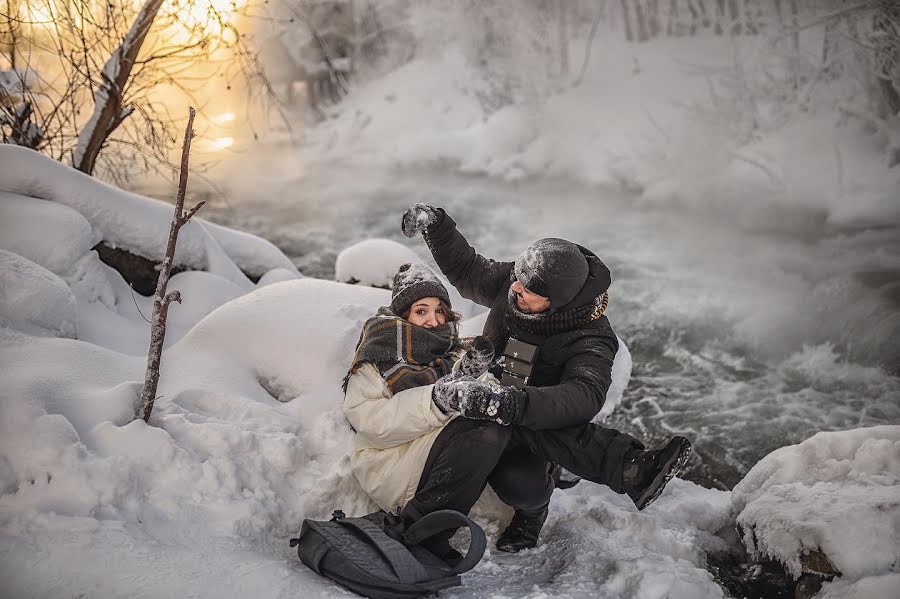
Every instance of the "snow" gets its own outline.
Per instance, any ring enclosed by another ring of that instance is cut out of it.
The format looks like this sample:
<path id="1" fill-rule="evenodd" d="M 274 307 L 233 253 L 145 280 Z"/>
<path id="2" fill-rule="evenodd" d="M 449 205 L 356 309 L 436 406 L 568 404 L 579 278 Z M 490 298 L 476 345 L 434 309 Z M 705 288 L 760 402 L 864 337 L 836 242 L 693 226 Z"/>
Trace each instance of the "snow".
<path id="1" fill-rule="evenodd" d="M 392 288 L 393 278 L 401 265 L 408 263 L 420 263 L 423 259 L 406 246 L 388 239 L 374 238 L 361 241 L 353 244 L 339 252 L 335 264 L 335 280 L 343 282 L 357 281 L 361 285 L 385 288 Z M 462 297 L 440 272 L 432 260 L 431 271 L 448 291 L 453 310 L 465 317 L 470 317 L 486 311 L 486 308 Z M 480 334 L 480 330 L 466 336 L 473 336 Z"/>
<path id="2" fill-rule="evenodd" d="M 75 338 L 77 325 L 76 301 L 73 293 L 63 280 L 45 268 L 17 254 L 0 249 L 0 327 L 10 327 L 33 335 Z"/>
<path id="3" fill-rule="evenodd" d="M 2 199 L 5 203 L 11 194 L 47 200 L 66 206 L 81 214 L 110 246 L 125 249 L 143 257 L 162 261 L 174 208 L 169 204 L 118 189 L 26 148 L 3 144 L 0 148 L 0 192 L 8 192 Z M 274 268 L 282 268 L 296 273 L 296 267 L 269 242 L 257 237 L 208 224 L 195 216 L 180 232 L 174 265 L 213 272 L 225 277 L 248 291 L 253 285 L 242 272 L 257 277 Z"/>
<path id="4" fill-rule="evenodd" d="M 342 282 L 350 282 L 355 281 L 362 285 L 389 288 L 393 285 L 393 277 L 398 271 L 402 264 L 419 262 L 419 256 L 406 246 L 388 239 L 368 239 L 352 245 L 338 254 L 335 265 L 335 280 Z"/>
<path id="5" fill-rule="evenodd" d="M 877 587 L 883 584 L 869 578 L 894 575 L 900 559 L 900 426 L 884 425 L 838 432 L 820 432 L 800 444 L 779 448 L 756 464 L 734 490 L 734 506 L 738 524 L 743 527 L 745 544 L 754 553 L 771 557 L 783 563 L 795 578 L 801 573 L 801 555 L 819 548 L 842 574 L 842 585 L 859 580 L 866 581 L 855 592 L 870 585 Z"/>
<path id="6" fill-rule="evenodd" d="M 240 588 L 275 595 L 303 592 L 339 597 L 342 593 L 302 567 L 285 541 L 298 530 L 303 517 L 323 518 L 334 508 L 361 514 L 373 508 L 348 469 L 347 454 L 353 435 L 342 416 L 340 383 L 363 322 L 390 299 L 390 291 L 307 278 L 271 284 L 232 300 L 205 317 L 164 354 L 159 396 L 149 425 L 131 419 L 145 361 L 81 341 L 36 338 L 0 329 L 0 362 L 10 374 L 0 390 L 0 483 L 5 491 L 0 497 L 0 574 L 12 593 L 45 596 L 64 588 L 66 593 L 151 596 L 186 593 L 199 583 L 231 596 Z M 713 543 L 709 531 L 727 511 L 727 494 L 686 483 L 658 502 L 660 519 L 635 512 L 627 499 L 583 482 L 578 492 L 562 497 L 551 518 L 545 551 L 576 561 L 568 572 L 576 587 L 593 583 L 582 574 L 584 556 L 568 543 L 576 528 L 583 542 L 598 553 L 593 568 L 615 569 L 622 551 L 645 556 L 609 583 L 615 590 L 660 585 L 716 597 L 717 589 L 704 569 L 698 543 Z M 487 558 L 471 576 L 473 583 L 499 589 L 508 587 L 504 555 Z M 495 536 L 500 525 L 496 502 L 486 498 L 479 508 L 482 521 Z M 537 578 L 526 584 L 567 591 L 569 583 L 550 583 Z M 538 552 L 524 559 L 546 569 L 545 556 Z M 146 559 L 152 558 L 154 575 L 146 577 Z M 589 528 L 576 514 L 591 513 Z M 678 559 L 669 558 L 676 534 Z M 73 567 L 73 547 L 78 547 L 78 568 Z M 651 563 L 655 568 L 653 576 L 641 573 Z M 693 514 L 686 522 L 678 513 Z"/>
<path id="7" fill-rule="evenodd" d="M 28 198 L 8 192 L 0 192 L 0 247 L 19 254 L 52 271 L 61 274 L 69 273 L 74 267 L 76 262 L 101 240 L 101 236 L 82 215 L 75 210 L 62 204 L 33 198 Z"/>
<path id="8" fill-rule="evenodd" d="M 36 69 L 30 68 L 6 69 L 0 69 L 0 89 L 14 98 L 22 94 L 27 90 L 33 90 L 39 84 L 40 80 Z"/>

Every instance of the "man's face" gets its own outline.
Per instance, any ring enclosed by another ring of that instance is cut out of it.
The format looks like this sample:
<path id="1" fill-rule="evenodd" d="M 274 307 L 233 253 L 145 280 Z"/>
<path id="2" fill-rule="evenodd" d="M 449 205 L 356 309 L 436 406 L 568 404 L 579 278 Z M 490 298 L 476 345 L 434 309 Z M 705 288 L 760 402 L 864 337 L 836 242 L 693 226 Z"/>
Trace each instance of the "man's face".
<path id="1" fill-rule="evenodd" d="M 549 298 L 539 295 L 530 291 L 522 285 L 519 281 L 515 281 L 511 286 L 511 290 L 516 294 L 516 304 L 519 310 L 525 313 L 534 314 L 546 311 L 550 308 L 550 302 Z"/>

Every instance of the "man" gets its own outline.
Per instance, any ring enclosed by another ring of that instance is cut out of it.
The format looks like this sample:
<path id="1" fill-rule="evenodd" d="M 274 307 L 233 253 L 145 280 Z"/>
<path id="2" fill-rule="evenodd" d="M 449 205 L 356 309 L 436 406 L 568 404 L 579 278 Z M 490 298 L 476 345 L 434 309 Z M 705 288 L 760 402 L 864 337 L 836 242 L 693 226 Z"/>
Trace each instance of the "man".
<path id="1" fill-rule="evenodd" d="M 438 266 L 462 296 L 490 308 L 483 335 L 494 344 L 497 356 L 503 355 L 511 338 L 537 348 L 525 385 L 499 387 L 483 381 L 461 381 L 434 385 L 434 401 L 442 410 L 454 410 L 466 417 L 450 423 L 432 447 L 417 494 L 404 511 L 413 518 L 446 506 L 467 512 L 488 481 L 502 500 L 516 509 L 513 520 L 497 541 L 497 549 L 514 552 L 535 546 L 548 512 L 550 496 L 555 487 L 553 461 L 574 473 L 628 495 L 640 510 L 650 504 L 688 457 L 691 444 L 683 437 L 674 437 L 662 450 L 646 451 L 641 443 L 629 435 L 589 423 L 601 409 L 611 382 L 611 368 L 619 344 L 604 312 L 608 301 L 610 271 L 597 256 L 585 248 L 561 239 L 543 239 L 531 245 L 514 263 L 493 261 L 477 254 L 457 230 L 455 222 L 443 209 L 417 204 L 409 208 L 402 218 L 403 233 L 409 237 L 422 233 Z M 499 424 L 501 429 L 472 425 L 477 420 Z"/>

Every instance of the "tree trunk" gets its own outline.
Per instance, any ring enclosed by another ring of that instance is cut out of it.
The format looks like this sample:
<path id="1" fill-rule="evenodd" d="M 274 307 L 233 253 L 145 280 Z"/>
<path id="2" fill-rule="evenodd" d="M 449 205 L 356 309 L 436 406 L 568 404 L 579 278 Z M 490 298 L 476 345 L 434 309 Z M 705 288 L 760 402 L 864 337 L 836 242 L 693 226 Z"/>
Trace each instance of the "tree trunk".
<path id="1" fill-rule="evenodd" d="M 795 54 L 795 56 L 799 56 L 800 49 L 799 38 L 799 9 L 797 0 L 789 0 L 790 4 L 791 14 L 792 38 L 792 43 Z"/>
<path id="2" fill-rule="evenodd" d="M 92 175 L 99 154 L 109 136 L 131 113 L 131 109 L 124 105 L 124 93 L 137 57 L 148 32 L 164 0 L 147 0 L 119 47 L 112 54 L 104 66 L 102 73 L 103 81 L 99 82 L 94 98 L 95 104 L 93 114 L 80 133 L 73 157 L 73 166 L 79 170 Z"/>
<path id="3" fill-rule="evenodd" d="M 623 11 L 623 18 L 625 26 L 626 40 L 630 42 L 634 41 L 634 36 L 631 21 L 629 7 L 629 0 L 621 0 L 621 3 Z"/>
<path id="4" fill-rule="evenodd" d="M 659 0 L 646 0 L 646 15 L 648 23 L 649 38 L 655 38 L 659 36 L 661 29 L 659 14 Z"/>
<path id="5" fill-rule="evenodd" d="M 840 66 L 836 60 L 838 54 L 840 30 L 843 20 L 840 16 L 828 20 L 825 24 L 824 36 L 822 50 L 822 66 L 826 73 L 833 76 L 839 72 Z"/>
<path id="6" fill-rule="evenodd" d="M 560 63 L 559 65 L 561 78 L 567 78 L 570 68 L 569 59 L 568 14 L 566 0 L 557 0 L 556 6 L 557 10 L 558 34 L 558 43 Z"/>
<path id="7" fill-rule="evenodd" d="M 645 10 L 641 0 L 635 0 L 634 4 L 638 33 L 638 42 L 646 42 L 649 38 L 649 34 L 648 23 Z"/>
<path id="8" fill-rule="evenodd" d="M 173 219 L 171 224 L 165 257 L 161 266 L 154 297 L 153 312 L 151 319 L 151 334 L 146 372 L 139 405 L 136 415 L 148 423 L 154 405 L 160 374 L 161 356 L 165 339 L 168 308 L 173 301 L 181 303 L 182 299 L 178 290 L 167 294 L 167 286 L 173 265 L 178 234 L 182 226 L 186 224 L 206 201 L 201 201 L 188 212 L 183 211 L 187 183 L 189 155 L 191 142 L 194 133 L 192 128 L 195 115 L 194 109 L 190 108 L 183 146 L 180 174 Z"/>
<path id="9" fill-rule="evenodd" d="M 715 9 L 715 26 L 714 30 L 717 35 L 724 35 L 725 17 L 725 4 L 726 0 L 715 0 L 716 4 Z"/>

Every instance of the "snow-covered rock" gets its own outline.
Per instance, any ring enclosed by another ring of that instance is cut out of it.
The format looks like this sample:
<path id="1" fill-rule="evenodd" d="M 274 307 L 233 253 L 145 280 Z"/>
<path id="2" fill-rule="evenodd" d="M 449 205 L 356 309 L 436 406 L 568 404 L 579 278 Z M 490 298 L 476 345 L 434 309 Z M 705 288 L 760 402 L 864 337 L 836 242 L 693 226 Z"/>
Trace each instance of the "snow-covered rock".
<path id="1" fill-rule="evenodd" d="M 841 574 L 841 581 L 825 589 L 826 596 L 861 596 L 861 589 L 881 586 L 885 577 L 895 576 L 900 559 L 900 426 L 878 426 L 839 432 L 821 432 L 797 445 L 780 448 L 757 463 L 734 490 L 734 507 L 738 524 L 743 528 L 745 545 L 752 554 L 773 558 L 782 563 L 795 578 L 803 572 L 806 556 L 820 550 Z M 847 590 L 848 581 L 860 581 L 854 592 Z M 847 594 L 835 595 L 837 588 L 845 589 Z"/>
<path id="2" fill-rule="evenodd" d="M 406 263 L 423 263 L 423 258 L 404 245 L 391 240 L 376 238 L 361 241 L 341 251 L 336 259 L 335 270 L 335 280 L 342 282 L 353 283 L 389 289 L 393 283 L 393 277 L 398 271 L 400 266 Z M 484 307 L 462 297 L 459 293 L 432 263 L 431 268 L 448 291 L 453 310 L 467 318 L 486 311 Z M 475 334 L 481 334 L 479 329 Z"/>
<path id="3" fill-rule="evenodd" d="M 81 214 L 99 234 L 107 245 L 124 249 L 148 259 L 160 261 L 164 254 L 173 212 L 173 205 L 118 189 L 30 149 L 3 143 L 0 147 L 0 192 L 50 201 L 65 205 Z M 175 264 L 188 268 L 212 272 L 248 289 L 252 286 L 243 273 L 256 278 L 274 268 L 283 268 L 292 272 L 298 272 L 292 262 L 271 243 L 258 237 L 211 224 L 196 216 L 179 233 Z"/>
<path id="4" fill-rule="evenodd" d="M 117 271 L 103 263 L 94 248 L 101 241 L 109 247 L 118 247 L 152 262 L 162 259 L 174 208 L 168 204 L 119 190 L 28 149 L 3 143 L 0 147 L 0 249 L 18 256 L 15 260 L 4 254 L 2 276 L 4 280 L 2 315 L 4 325 L 32 334 L 75 337 L 126 354 L 141 355 L 147 352 L 152 299 L 135 293 Z M 183 303 L 170 306 L 166 343 L 171 346 L 202 318 L 220 306 L 256 288 L 248 276 L 259 277 L 264 285 L 301 276 L 291 261 L 268 241 L 195 218 L 180 231 L 175 263 L 190 270 L 172 276 L 168 289 L 181 291 Z"/>
<path id="5" fill-rule="evenodd" d="M 335 265 L 335 280 L 346 283 L 357 283 L 368 286 L 390 288 L 394 276 L 402 264 L 420 262 L 421 258 L 406 246 L 391 240 L 377 238 L 364 240 L 345 249 L 338 254 Z"/>
<path id="6" fill-rule="evenodd" d="M 77 331 L 77 310 L 75 296 L 63 280 L 45 268 L 17 254 L 0 249 L 0 326 L 8 327 L 33 335 L 75 338 Z"/>

